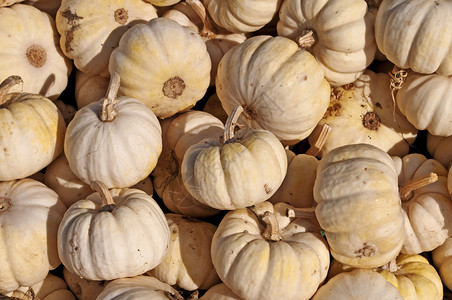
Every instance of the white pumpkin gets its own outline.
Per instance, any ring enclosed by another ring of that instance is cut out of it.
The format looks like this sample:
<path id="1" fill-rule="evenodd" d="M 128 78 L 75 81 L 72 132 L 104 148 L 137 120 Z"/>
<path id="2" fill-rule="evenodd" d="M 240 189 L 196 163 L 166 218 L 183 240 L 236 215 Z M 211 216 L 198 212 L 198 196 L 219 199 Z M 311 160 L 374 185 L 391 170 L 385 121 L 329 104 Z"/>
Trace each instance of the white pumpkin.
<path id="1" fill-rule="evenodd" d="M 445 137 L 433 135 L 427 132 L 426 137 L 426 144 L 428 153 L 436 160 L 443 164 L 447 169 L 450 169 L 452 162 L 452 152 L 449 150 L 452 149 L 452 135 Z"/>

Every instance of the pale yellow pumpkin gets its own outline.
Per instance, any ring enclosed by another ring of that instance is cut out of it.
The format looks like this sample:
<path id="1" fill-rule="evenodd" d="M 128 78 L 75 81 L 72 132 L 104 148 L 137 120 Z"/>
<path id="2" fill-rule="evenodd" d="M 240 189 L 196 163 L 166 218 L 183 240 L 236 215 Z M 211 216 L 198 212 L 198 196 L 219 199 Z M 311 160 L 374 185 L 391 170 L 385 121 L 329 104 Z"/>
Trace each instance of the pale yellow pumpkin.
<path id="1" fill-rule="evenodd" d="M 91 103 L 96 101 L 105 96 L 107 91 L 109 82 L 109 78 L 103 77 L 99 75 L 94 75 L 86 73 L 76 69 L 75 78 L 75 87 L 74 94 L 77 106 L 78 110 L 79 109 Z"/>
<path id="2" fill-rule="evenodd" d="M 116 93 L 119 86 L 119 76 L 112 77 L 108 93 L 105 97 L 80 109 L 68 126 L 64 142 L 64 151 L 70 167 L 76 176 L 86 183 L 96 180 L 100 180 L 109 188 L 119 188 L 132 186 L 149 175 L 156 165 L 162 148 L 161 127 L 154 113 L 141 102 L 134 98 L 123 96 L 117 97 Z"/>
<path id="3" fill-rule="evenodd" d="M 402 114 L 419 130 L 426 130 L 433 135 L 442 136 L 446 137 L 452 135 L 452 75 L 447 76 L 443 76 L 436 74 L 429 75 L 411 72 L 408 72 L 407 76 L 397 93 L 396 102 Z"/>
<path id="4" fill-rule="evenodd" d="M 205 112 L 190 110 L 188 111 L 168 118 L 161 121 L 163 144 L 162 153 L 155 168 L 152 173 L 155 189 L 167 208 L 174 213 L 178 213 L 195 217 L 208 217 L 216 214 L 220 211 L 211 207 L 196 200 L 186 189 L 181 178 L 180 165 L 187 148 L 205 138 L 219 136 L 224 130 L 224 125 L 216 118 Z"/>
<path id="5" fill-rule="evenodd" d="M 445 137 L 433 135 L 427 132 L 426 137 L 426 144 L 428 153 L 436 160 L 443 164 L 447 169 L 450 169 L 452 162 L 452 152 L 449 150 L 452 149 L 452 135 Z"/>
<path id="6" fill-rule="evenodd" d="M 376 18 L 375 29 L 375 36 L 378 47 L 383 54 L 392 62 L 399 67 L 405 69 L 411 68 L 414 72 L 429 74 L 434 72 L 446 76 L 452 75 L 452 57 L 450 54 L 452 50 L 452 23 L 450 17 L 452 14 L 452 5 L 449 0 L 438 0 L 434 1 L 418 0 L 385 0 L 380 4 Z"/>
<path id="7" fill-rule="evenodd" d="M 332 256 L 337 260 L 344 264 L 360 268 L 372 268 L 380 266 L 390 261 L 396 257 L 402 248 L 405 238 L 404 218 L 398 188 L 398 175 L 393 161 L 387 153 L 377 147 L 366 144 L 353 144 L 335 148 L 320 159 L 314 186 L 314 198 L 317 203 L 315 212 L 320 225 L 325 231 Z"/>
<path id="8" fill-rule="evenodd" d="M 310 144 L 314 144 L 321 133 L 322 126 L 328 124 L 332 130 L 326 138 L 319 154 L 320 157 L 337 147 L 351 144 L 364 143 L 373 145 L 394 156 L 404 156 L 408 153 L 417 136 L 418 131 L 394 106 L 390 90 L 390 76 L 384 73 L 375 73 L 367 69 L 361 77 L 351 84 L 337 87 L 332 90 L 329 107 L 313 132 L 308 138 Z"/>
<path id="9" fill-rule="evenodd" d="M 368 11 L 367 3 L 363 0 L 285 0 L 281 7 L 277 29 L 278 35 L 288 37 L 298 42 L 301 46 L 310 50 L 325 70 L 325 77 L 334 87 L 354 82 L 370 64 L 373 60 L 377 48 L 374 35 L 374 18 Z"/>
<path id="10" fill-rule="evenodd" d="M 91 74 L 96 75 L 100 74 L 105 77 L 109 76 L 108 68 L 109 60 L 112 50 L 117 47 L 120 39 L 127 30 L 139 23 L 145 23 L 151 19 L 157 18 L 156 9 L 149 3 L 139 0 L 119 0 L 103 1 L 79 0 L 62 0 L 59 8 L 55 17 L 57 29 L 60 35 L 60 46 L 64 54 L 73 60 L 78 70 Z"/>
<path id="11" fill-rule="evenodd" d="M 193 291 L 199 289 L 206 290 L 215 284 L 220 282 L 212 263 L 211 254 L 211 244 L 213 236 L 217 226 L 198 219 L 177 214 L 170 213 L 165 215 L 170 229 L 170 241 L 168 251 L 164 259 L 161 263 L 148 273 L 160 280 L 172 286 L 177 286 L 188 291 Z"/>
<path id="12" fill-rule="evenodd" d="M 219 284 L 213 286 L 206 291 L 204 295 L 200 298 L 198 299 L 203 300 L 241 300 L 241 298 L 236 295 L 228 286 L 223 283 L 219 283 Z"/>
<path id="13" fill-rule="evenodd" d="M 224 135 L 220 138 L 207 138 L 193 145 L 186 151 L 181 164 L 181 171 L 183 183 L 190 194 L 199 201 L 213 208 L 230 210 L 241 208 L 260 203 L 270 198 L 280 186 L 287 172 L 287 159 L 283 145 L 271 132 L 261 129 L 243 129 L 234 133 L 235 121 L 242 109 L 238 106 L 229 117 L 225 126 Z"/>
<path id="14" fill-rule="evenodd" d="M 300 49 L 296 43 L 286 37 L 274 37 L 266 35 L 260 35 L 249 38 L 244 42 L 228 51 L 223 57 L 218 67 L 216 82 L 216 92 L 226 113 L 230 114 L 235 107 L 242 106 L 244 110 L 238 121 L 248 127 L 268 130 L 278 137 L 284 144 L 295 144 L 308 136 L 322 117 L 328 106 L 329 101 L 330 87 L 324 76 L 324 72 L 321 66 L 311 54 L 307 51 Z"/>
<path id="15" fill-rule="evenodd" d="M 239 209 L 228 212 L 221 221 L 212 241 L 212 260 L 219 276 L 222 280 L 235 294 L 244 299 L 257 300 L 272 299 L 310 299 L 325 278 L 329 267 L 329 253 L 327 243 L 320 234 L 320 229 L 317 224 L 306 219 L 287 216 L 287 211 L 291 206 L 284 203 L 278 203 L 274 205 L 266 201 L 252 207 Z"/>
<path id="16" fill-rule="evenodd" d="M 0 182 L 0 294 L 12 292 L 21 286 L 29 287 L 45 279 L 49 271 L 61 265 L 57 250 L 57 230 L 66 210 L 65 206 L 56 193 L 42 183 L 32 179 L 26 179 Z"/>
<path id="17" fill-rule="evenodd" d="M 398 176 L 399 188 L 405 220 L 405 229 L 406 233 L 404 245 L 401 251 L 408 254 L 416 254 L 433 250 L 444 243 L 445 239 L 449 237 L 452 231 L 452 202 L 447 189 L 447 178 L 448 172 L 439 162 L 433 159 L 427 159 L 424 155 L 416 153 L 406 155 L 402 158 L 398 157 L 393 157 L 394 162 Z"/>
<path id="18" fill-rule="evenodd" d="M 45 96 L 55 101 L 67 86 L 68 78 L 72 68 L 70 60 L 63 55 L 58 43 L 58 33 L 56 29 L 54 19 L 47 14 L 30 5 L 22 4 L 17 4 L 12 6 L 0 8 L 0 82 L 12 75 L 20 76 L 24 80 L 23 91 L 26 92 Z"/>
<path id="19" fill-rule="evenodd" d="M 444 284 L 448 288 L 452 291 L 452 237 L 449 237 L 444 243 L 444 244 L 433 250 L 432 255 L 434 264 L 437 268 Z"/>
<path id="20" fill-rule="evenodd" d="M 29 176 L 41 170 L 53 161 L 63 150 L 63 142 L 66 130 L 65 122 L 56 105 L 49 99 L 43 96 L 37 94 L 23 93 L 8 93 L 11 87 L 23 81 L 19 76 L 11 76 L 0 84 L 0 121 L 1 125 L 0 138 L 0 181 L 14 180 Z"/>
<path id="21" fill-rule="evenodd" d="M 163 261 L 169 245 L 169 228 L 162 210 L 151 196 L 140 190 L 131 188 L 122 190 L 117 195 L 112 195 L 101 182 L 95 181 L 92 186 L 97 192 L 73 204 L 65 214 L 58 229 L 58 254 L 64 266 L 71 272 L 87 279 L 94 280 L 111 280 L 119 278 L 139 275 L 154 268 Z"/>
<path id="22" fill-rule="evenodd" d="M 67 285 L 64 280 L 50 273 L 45 277 L 45 279 L 29 287 L 20 287 L 12 293 L 8 293 L 6 296 L 11 297 L 7 299 L 22 300 L 77 300 L 73 293 L 69 290 Z"/>
<path id="23" fill-rule="evenodd" d="M 147 24 L 138 24 L 125 33 L 120 42 L 119 47 L 112 52 L 109 65 L 110 74 L 117 72 L 121 78 L 120 94 L 139 99 L 160 118 L 165 118 L 193 107 L 197 101 L 203 97 L 207 90 L 210 80 L 211 60 L 205 44 L 200 35 L 168 18 L 158 18 L 150 20 Z"/>
<path id="24" fill-rule="evenodd" d="M 99 294 L 104 289 L 105 285 L 109 283 L 109 281 L 96 281 L 90 280 L 83 278 L 76 274 L 70 272 L 67 268 L 63 267 L 63 276 L 66 283 L 69 288 L 72 292 L 77 298 L 79 300 L 91 300 L 96 299 Z"/>

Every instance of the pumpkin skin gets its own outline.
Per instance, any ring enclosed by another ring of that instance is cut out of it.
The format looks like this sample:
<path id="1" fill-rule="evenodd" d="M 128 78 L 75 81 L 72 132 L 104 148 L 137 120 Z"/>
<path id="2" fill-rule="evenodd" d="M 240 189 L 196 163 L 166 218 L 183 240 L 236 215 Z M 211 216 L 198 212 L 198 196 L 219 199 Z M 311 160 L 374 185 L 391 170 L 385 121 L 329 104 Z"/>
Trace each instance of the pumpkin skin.
<path id="1" fill-rule="evenodd" d="M 5 7 L 10 6 L 16 3 L 19 3 L 25 0 L 0 0 L 0 7 Z"/>
<path id="2" fill-rule="evenodd" d="M 203 97 L 209 85 L 210 80 L 211 60 L 205 44 L 200 35 L 168 18 L 158 18 L 150 20 L 147 24 L 138 24 L 125 33 L 120 42 L 119 46 L 111 54 L 109 66 L 110 74 L 117 72 L 122 79 L 120 90 L 120 94 L 139 99 L 160 118 L 165 118 L 190 108 Z"/>
<path id="3" fill-rule="evenodd" d="M 267 130 L 251 129 L 238 130 L 234 135 L 225 134 L 223 139 L 215 138 L 207 138 L 189 147 L 185 153 L 181 166 L 182 180 L 188 192 L 200 202 L 217 209 L 225 209 L 229 210 L 241 208 L 260 203 L 270 198 L 281 184 L 287 172 L 287 159 L 284 148 L 277 138 Z M 225 130 L 231 130 L 227 124 Z"/>
<path id="4" fill-rule="evenodd" d="M 434 264 L 437 268 L 441 277 L 443 284 L 448 287 L 448 289 L 452 290 L 452 237 L 448 237 L 444 243 L 444 244 L 433 250 L 432 255 Z"/>
<path id="5" fill-rule="evenodd" d="M 210 15 L 216 24 L 225 29 L 231 32 L 251 32 L 256 31 L 269 23 L 277 13 L 281 5 L 282 0 L 254 0 L 248 1 L 234 0 L 230 1 L 214 0 L 203 0 L 204 3 Z"/>
<path id="6" fill-rule="evenodd" d="M 18 180 L 0 182 L 0 281 L 0 294 L 11 292 L 22 286 L 29 287 L 43 280 L 51 269 L 55 269 L 60 263 L 57 251 L 57 229 L 66 210 L 65 205 L 59 199 L 57 194 L 42 183 L 32 179 L 27 178 Z"/>
<path id="7" fill-rule="evenodd" d="M 317 203 L 315 213 L 320 226 L 324 229 L 332 256 L 341 263 L 359 268 L 372 268 L 380 266 L 388 262 L 397 256 L 403 246 L 405 235 L 404 220 L 398 188 L 398 176 L 392 159 L 387 153 L 374 146 L 366 144 L 354 144 L 336 148 L 323 156 L 317 169 L 317 175 L 314 187 L 314 198 Z"/>
<path id="8" fill-rule="evenodd" d="M 170 213 L 165 215 L 170 229 L 170 242 L 168 251 L 164 259 L 161 263 L 148 273 L 160 280 L 172 286 L 176 285 L 181 288 L 188 291 L 193 291 L 199 289 L 206 290 L 220 281 L 212 264 L 211 253 L 211 244 L 213 235 L 217 228 L 215 225 L 194 218 Z"/>
<path id="9" fill-rule="evenodd" d="M 75 98 L 78 110 L 79 109 L 93 102 L 94 102 L 105 96 L 108 88 L 109 82 L 109 78 L 103 77 L 99 75 L 94 75 L 83 72 L 79 70 L 76 70 L 75 77 Z"/>
<path id="10" fill-rule="evenodd" d="M 55 101 L 62 92 L 67 87 L 68 77 L 72 69 L 72 65 L 69 59 L 65 57 L 58 44 L 58 33 L 56 28 L 54 19 L 47 14 L 32 6 L 23 4 L 17 4 L 12 6 L 0 8 L 0 51 L 0 82 L 4 80 L 11 75 L 18 75 L 24 80 L 23 91 L 29 93 L 40 94 Z"/>
<path id="11" fill-rule="evenodd" d="M 160 281 L 154 277 L 141 275 L 129 278 L 122 278 L 111 281 L 98 296 L 96 299 L 101 300 L 119 299 L 126 300 L 143 299 L 162 300 L 182 300 L 183 298 L 177 291 L 169 285 Z"/>
<path id="12" fill-rule="evenodd" d="M 379 49 L 389 60 L 402 69 L 406 69 L 411 68 L 413 71 L 426 74 L 430 74 L 434 72 L 446 76 L 452 75 L 452 57 L 450 54 L 452 47 L 452 26 L 450 20 L 450 16 L 452 13 L 452 6 L 449 1 L 442 0 L 436 1 L 414 0 L 385 0 L 380 5 L 377 13 L 375 27 L 375 37 Z M 441 27 L 441 31 L 436 29 Z"/>
<path id="13" fill-rule="evenodd" d="M 440 162 L 444 166 L 448 169 L 450 169 L 452 162 L 452 154 L 450 150 L 452 147 L 452 136 L 444 137 L 433 135 L 427 132 L 426 143 L 428 153 L 436 160 Z"/>
<path id="14" fill-rule="evenodd" d="M 1 124 L 0 137 L 0 147 L 4 150 L 0 152 L 0 181 L 5 181 L 23 178 L 31 175 L 41 170 L 53 161 L 63 150 L 63 142 L 66 130 L 65 122 L 61 114 L 55 104 L 49 99 L 43 96 L 37 94 L 23 93 L 11 93 L 0 96 L 0 120 Z M 14 76 L 4 81 L 0 87 L 1 93 L 8 93 L 9 88 L 16 83 L 21 82 L 20 77 Z"/>
<path id="15" fill-rule="evenodd" d="M 79 276 L 75 274 L 70 272 L 67 268 L 63 267 L 63 277 L 69 288 L 77 298 L 79 300 L 89 300 L 96 299 L 99 294 L 104 289 L 105 285 L 109 283 L 109 281 L 95 281 L 86 279 Z"/>
<path id="16" fill-rule="evenodd" d="M 221 221 L 212 241 L 212 260 L 219 276 L 222 280 L 235 294 L 244 299 L 308 299 L 312 296 L 326 276 L 329 266 L 329 252 L 326 242 L 319 233 L 320 229 L 315 223 L 303 218 L 290 218 L 286 216 L 287 209 L 293 207 L 284 203 L 278 203 L 274 205 L 266 201 L 251 208 L 243 208 L 228 212 Z M 276 234 L 279 238 L 273 240 L 266 236 L 265 227 L 262 221 L 263 215 L 271 213 L 280 230 L 267 232 L 272 237 Z"/>
<path id="17" fill-rule="evenodd" d="M 113 79 L 107 96 L 80 109 L 68 126 L 64 142 L 64 152 L 73 173 L 80 179 L 86 183 L 96 180 L 100 180 L 109 188 L 120 188 L 132 186 L 149 175 L 155 167 L 162 148 L 161 127 L 154 113 L 138 100 L 125 96 L 116 97 L 119 78 Z M 113 117 L 103 117 L 103 113 L 108 111 L 108 106 L 113 108 Z M 113 107 L 107 103 L 114 103 Z"/>
<path id="18" fill-rule="evenodd" d="M 216 92 L 228 116 L 236 106 L 244 107 L 244 112 L 239 118 L 239 123 L 249 127 L 268 130 L 278 137 L 286 146 L 295 144 L 308 136 L 322 117 L 328 106 L 329 101 L 330 87 L 324 76 L 324 72 L 321 66 L 309 52 L 299 49 L 298 45 L 288 38 L 259 35 L 250 38 L 228 51 L 219 63 L 216 81 Z"/>
<path id="19" fill-rule="evenodd" d="M 287 37 L 296 40 L 308 30 L 313 30 L 315 41 L 310 50 L 325 70 L 325 77 L 334 87 L 354 82 L 374 59 L 377 46 L 374 35 L 374 18 L 368 11 L 367 3 L 363 0 L 285 0 L 281 7 L 277 29 L 278 35 Z"/>
<path id="20" fill-rule="evenodd" d="M 123 190 L 118 194 L 114 196 L 114 200 L 107 203 L 98 192 L 92 194 L 85 199 L 75 202 L 66 212 L 58 229 L 58 253 L 62 263 L 71 272 L 90 280 L 108 280 L 139 275 L 152 269 L 162 262 L 169 246 L 169 228 L 163 212 L 153 198 L 141 190 L 129 188 Z M 101 193 L 108 196 L 109 192 L 104 189 Z"/>
<path id="21" fill-rule="evenodd" d="M 391 78 L 385 73 L 375 73 L 367 69 L 361 77 L 351 84 L 333 88 L 328 109 L 308 139 L 311 146 L 318 137 L 323 125 L 327 124 L 332 128 L 320 152 L 319 157 L 337 147 L 352 144 L 364 143 L 373 145 L 393 156 L 402 156 L 407 155 L 417 136 L 418 130 L 395 108 L 389 87 Z"/>
<path id="22" fill-rule="evenodd" d="M 145 23 L 149 20 L 157 17 L 156 9 L 150 4 L 143 1 L 135 0 L 117 0 L 102 2 L 95 2 L 88 0 L 62 0 L 61 5 L 56 14 L 56 26 L 60 36 L 59 40 L 61 49 L 66 56 L 73 59 L 74 63 L 78 70 L 95 75 L 100 74 L 105 77 L 109 76 L 108 70 L 109 58 L 113 49 L 117 47 L 120 39 L 126 31 L 134 25 L 140 23 Z"/>
<path id="23" fill-rule="evenodd" d="M 74 294 L 69 291 L 67 286 L 64 280 L 50 273 L 49 273 L 44 280 L 37 283 L 30 287 L 20 287 L 16 291 L 7 294 L 8 299 L 33 300 L 37 299 L 48 300 L 76 300 Z"/>
<path id="24" fill-rule="evenodd" d="M 198 299 L 203 300 L 241 300 L 241 298 L 236 295 L 228 286 L 223 283 L 220 283 L 215 285 L 208 289 L 204 295 L 200 298 Z"/>
<path id="25" fill-rule="evenodd" d="M 452 203 L 447 188 L 447 178 L 448 172 L 439 162 L 433 159 L 428 159 L 422 154 L 413 153 L 407 155 L 402 158 L 398 157 L 393 157 L 394 162 L 398 175 L 398 182 L 401 187 L 410 180 L 419 179 L 431 173 L 435 173 L 439 180 L 414 190 L 408 195 L 401 195 L 402 205 L 404 212 L 406 237 L 401 253 L 414 254 L 430 251 L 441 245 L 449 236 L 452 231 Z"/>
<path id="26" fill-rule="evenodd" d="M 401 112 L 414 126 L 420 130 L 426 130 L 433 135 L 442 136 L 446 137 L 452 135 L 452 102 L 452 75 L 448 76 L 443 76 L 435 74 L 428 75 L 411 72 L 409 72 L 401 88 L 397 93 L 396 100 L 398 106 Z"/>
<path id="27" fill-rule="evenodd" d="M 390 283 L 380 274 L 374 271 L 366 269 L 354 269 L 353 271 L 341 273 L 330 279 L 327 283 L 320 287 L 312 299 L 313 300 L 324 300 L 347 299 L 383 299 L 400 300 L 404 299 L 394 285 Z"/>

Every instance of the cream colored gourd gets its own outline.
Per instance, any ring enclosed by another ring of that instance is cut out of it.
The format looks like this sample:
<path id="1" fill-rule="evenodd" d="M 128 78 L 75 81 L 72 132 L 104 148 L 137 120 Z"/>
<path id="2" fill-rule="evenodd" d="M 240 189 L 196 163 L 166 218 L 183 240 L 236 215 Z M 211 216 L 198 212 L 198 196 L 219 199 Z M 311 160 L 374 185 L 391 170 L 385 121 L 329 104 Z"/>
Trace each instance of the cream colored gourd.
<path id="1" fill-rule="evenodd" d="M 20 179 L 31 175 L 39 171 L 44 168 L 54 160 L 63 150 L 63 143 L 66 127 L 63 117 L 54 103 L 47 98 L 38 94 L 24 93 L 11 93 L 10 89 L 16 85 L 22 83 L 22 79 L 17 76 L 11 76 L 0 84 L 0 120 L 1 124 L 0 137 L 0 162 L 0 181 Z"/>
<path id="2" fill-rule="evenodd" d="M 109 60 L 112 50 L 117 47 L 121 38 L 126 31 L 138 23 L 145 23 L 151 19 L 157 18 L 156 9 L 150 4 L 140 0 L 120 0 L 106 1 L 76 0 L 62 0 L 56 15 L 56 26 L 60 35 L 60 46 L 64 54 L 73 60 L 76 67 L 80 71 L 94 75 L 100 74 L 105 77 L 109 76 L 108 68 Z"/>
<path id="3" fill-rule="evenodd" d="M 179 292 L 169 285 L 160 281 L 154 277 L 141 275 L 129 278 L 121 278 L 110 282 L 98 296 L 96 300 L 108 300 L 113 299 L 130 300 L 141 299 L 164 300 L 181 300 L 185 299 L 179 294 Z"/>
<path id="4" fill-rule="evenodd" d="M 71 272 L 89 280 L 108 280 L 139 275 L 152 269 L 162 262 L 168 249 L 170 233 L 169 228 L 162 210 L 151 196 L 138 189 L 125 189 L 113 196 L 100 181 L 94 181 L 91 186 L 97 191 L 84 199 L 76 202 L 68 210 L 64 216 L 58 229 L 58 254 L 64 266 Z"/>
<path id="5" fill-rule="evenodd" d="M 195 217 L 205 217 L 212 216 L 218 213 L 218 210 L 200 202 L 193 197 L 187 190 L 183 184 L 180 165 L 187 149 L 192 145 L 197 143 L 206 138 L 216 137 L 220 135 L 224 132 L 224 126 L 222 122 L 208 113 L 200 111 L 189 110 L 189 111 L 167 118 L 161 121 L 163 144 L 162 153 L 159 158 L 157 165 L 151 174 L 153 179 L 156 192 L 170 211 Z"/>
<path id="6" fill-rule="evenodd" d="M 254 32 L 268 24 L 278 12 L 281 5 L 282 0 L 253 0 L 249 1 L 233 0 L 229 1 L 213 0 L 203 0 L 204 3 L 210 15 L 216 24 L 225 29 L 231 32 Z"/>
<path id="7" fill-rule="evenodd" d="M 313 222 L 307 219 L 286 216 L 288 209 L 293 208 L 289 205 L 284 203 L 278 203 L 274 205 L 266 201 L 252 207 L 238 209 L 228 212 L 221 221 L 212 241 L 212 260 L 220 278 L 235 294 L 244 299 L 257 299 L 261 300 L 270 299 L 309 299 L 326 277 L 329 266 L 329 253 L 327 243 L 320 234 L 320 228 Z"/>
<path id="8" fill-rule="evenodd" d="M 449 237 L 452 230 L 452 202 L 447 189 L 447 178 L 448 172 L 439 162 L 433 159 L 427 159 L 424 155 L 416 153 L 406 155 L 402 158 L 398 157 L 393 157 L 398 177 L 400 195 L 404 212 L 406 237 L 401 253 L 414 254 L 430 251 L 444 243 L 445 239 Z"/>
<path id="9" fill-rule="evenodd" d="M 226 113 L 230 114 L 235 107 L 242 106 L 244 111 L 238 122 L 252 128 L 259 128 L 267 130 L 274 134 L 285 144 L 292 145 L 307 137 L 321 119 L 328 106 L 329 101 L 330 87 L 324 76 L 324 72 L 321 66 L 309 52 L 299 48 L 297 44 L 288 38 L 260 35 L 249 38 L 226 53 L 220 62 L 216 80 L 216 92 Z"/>
<path id="10" fill-rule="evenodd" d="M 205 44 L 200 35 L 168 18 L 158 18 L 150 20 L 147 24 L 140 24 L 133 27 L 122 37 L 118 48 L 113 51 L 110 58 L 109 68 L 110 74 L 117 72 L 122 79 L 120 93 L 140 100 L 155 113 L 157 117 L 165 118 L 193 107 L 197 101 L 203 97 L 209 85 L 210 80 L 211 60 Z"/>
<path id="11" fill-rule="evenodd" d="M 76 298 L 72 292 L 68 288 L 64 280 L 50 273 L 49 273 L 44 280 L 37 283 L 30 287 L 19 287 L 16 291 L 7 294 L 8 298 L 6 299 L 29 300 L 76 300 Z"/>
<path id="12" fill-rule="evenodd" d="M 287 159 L 284 148 L 278 139 L 270 131 L 259 129 L 245 129 L 234 132 L 235 123 L 242 108 L 238 106 L 229 117 L 225 126 L 224 135 L 220 138 L 207 138 L 189 147 L 185 153 L 181 166 L 182 180 L 188 192 L 198 201 L 216 209 L 231 210 L 241 208 L 260 203 L 270 198 L 280 186 L 287 172 Z"/>
<path id="13" fill-rule="evenodd" d="M 217 226 L 198 219 L 177 214 L 167 213 L 166 217 L 170 230 L 170 241 L 168 251 L 164 259 L 161 263 L 148 273 L 161 281 L 173 286 L 177 286 L 188 291 L 194 291 L 198 289 L 206 290 L 212 286 L 220 282 L 212 263 L 211 254 L 211 244 L 213 235 L 217 228 Z"/>
<path id="14" fill-rule="evenodd" d="M 57 194 L 42 183 L 32 179 L 26 179 L 0 182 L 0 294 L 12 292 L 21 286 L 29 287 L 45 279 L 49 271 L 54 269 L 60 265 L 60 261 L 57 251 L 57 230 L 66 210 L 65 205 L 59 199 Z"/>
<path id="15" fill-rule="evenodd" d="M 452 75 L 444 76 L 433 74 L 427 75 L 413 72 L 409 72 L 401 88 L 397 93 L 396 102 L 401 112 L 414 126 L 420 130 L 426 130 L 433 135 L 442 136 L 446 137 L 452 135 Z M 452 58 L 451 60 L 451 69 L 452 67 Z M 452 31 L 452 23 L 451 25 L 451 33 Z"/>
<path id="16" fill-rule="evenodd" d="M 79 70 L 76 70 L 75 75 L 75 81 L 74 94 L 77 106 L 78 110 L 79 109 L 91 103 L 96 101 L 105 96 L 108 88 L 109 82 L 109 78 L 103 77 L 99 75 L 94 75 L 83 72 Z"/>
<path id="17" fill-rule="evenodd" d="M 378 47 L 383 54 L 392 62 L 399 67 L 405 69 L 411 68 L 415 72 L 429 74 L 434 72 L 446 76 L 452 75 L 452 57 L 450 54 L 452 47 L 452 25 L 450 17 L 452 13 L 452 6 L 449 0 L 428 1 L 424 0 L 385 0 L 380 4 L 376 18 L 375 31 L 375 36 Z"/>
<path id="18" fill-rule="evenodd" d="M 56 29 L 54 19 L 45 13 L 30 5 L 20 4 L 16 4 L 12 6 L 0 8 L 0 83 L 13 74 L 19 76 L 24 80 L 23 91 L 29 93 L 40 94 L 55 101 L 67 86 L 69 73 L 71 73 L 72 65 L 69 59 L 64 56 L 58 44 L 58 33 Z"/>
<path id="19" fill-rule="evenodd" d="M 374 18 L 368 11 L 367 3 L 363 0 L 285 0 L 281 7 L 277 29 L 278 35 L 288 37 L 298 42 L 301 46 L 310 50 L 325 70 L 325 77 L 334 87 L 354 82 L 370 64 L 373 60 L 377 48 L 374 35 Z"/>
<path id="20" fill-rule="evenodd" d="M 218 64 L 221 59 L 228 50 L 244 41 L 248 37 L 243 33 L 231 33 L 215 25 L 208 14 L 201 0 L 190 0 L 188 1 L 180 2 L 172 8 L 164 13 L 162 17 L 171 19 L 177 22 L 181 25 L 189 28 L 199 33 L 206 44 L 208 52 L 210 56 L 212 65 L 210 75 L 210 86 L 215 85 L 215 81 Z"/>
<path id="21" fill-rule="evenodd" d="M 96 299 L 100 293 L 109 282 L 110 281 L 95 281 L 86 279 L 79 276 L 75 274 L 70 272 L 67 268 L 63 267 L 63 276 L 65 281 L 69 288 L 77 298 L 79 300 L 89 300 Z"/>
<path id="22" fill-rule="evenodd" d="M 439 271 L 442 281 L 446 287 L 450 290 L 452 290 L 452 237 L 448 237 L 444 243 L 444 244 L 433 250 L 432 255 L 434 264 Z"/>
<path id="23" fill-rule="evenodd" d="M 316 203 L 313 197 L 313 188 L 316 176 L 316 173 L 319 162 L 314 156 L 306 154 L 296 154 L 290 150 L 286 149 L 286 152 L 288 160 L 288 167 L 286 175 L 283 182 L 276 192 L 269 200 L 274 204 L 280 202 L 284 202 L 298 208 L 307 208 L 315 206 Z"/>
<path id="24" fill-rule="evenodd" d="M 364 143 L 373 145 L 394 156 L 404 156 L 408 153 L 417 136 L 418 131 L 394 106 L 390 90 L 390 76 L 384 73 L 375 73 L 367 69 L 361 77 L 351 84 L 337 87 L 332 90 L 329 107 L 308 139 L 311 144 L 320 136 L 323 125 L 327 124 L 331 127 L 331 131 L 327 137 L 319 154 L 321 156 L 335 148 L 350 144 Z"/>
<path id="25" fill-rule="evenodd" d="M 106 97 L 90 104 L 79 110 L 68 126 L 64 143 L 64 151 L 70 167 L 76 176 L 86 183 L 96 180 L 100 180 L 109 188 L 119 188 L 132 186 L 149 175 L 156 165 L 162 149 L 161 127 L 154 113 L 139 100 L 129 97 L 116 95 L 119 84 L 119 78 L 116 73 L 112 78 Z"/>
<path id="26" fill-rule="evenodd" d="M 207 290 L 201 298 L 198 299 L 202 300 L 241 300 L 241 298 L 236 295 L 228 286 L 223 283 L 220 283 L 213 286 Z"/>
<path id="27" fill-rule="evenodd" d="M 398 175 L 393 161 L 387 153 L 377 147 L 366 144 L 354 144 L 336 148 L 323 156 L 317 169 L 317 175 L 314 187 L 314 198 L 317 203 L 315 212 L 318 222 L 325 232 L 332 256 L 341 263 L 359 268 L 374 268 L 387 263 L 396 257 L 402 248 L 405 238 L 404 218 L 398 188 Z"/>
<path id="28" fill-rule="evenodd" d="M 182 0 L 144 0 L 156 6 L 170 6 L 176 4 Z"/>
<path id="29" fill-rule="evenodd" d="M 426 137 L 426 145 L 428 153 L 436 160 L 440 162 L 442 165 L 448 169 L 450 169 L 452 162 L 452 154 L 450 150 L 452 147 L 452 135 L 446 137 L 436 136 L 431 134 L 427 132 Z"/>
<path id="30" fill-rule="evenodd" d="M 339 273 L 318 289 L 312 300 L 325 300 L 348 299 L 381 299 L 402 300 L 404 299 L 395 286 L 387 281 L 382 275 L 372 270 L 364 269 L 355 269 L 349 272 Z"/>

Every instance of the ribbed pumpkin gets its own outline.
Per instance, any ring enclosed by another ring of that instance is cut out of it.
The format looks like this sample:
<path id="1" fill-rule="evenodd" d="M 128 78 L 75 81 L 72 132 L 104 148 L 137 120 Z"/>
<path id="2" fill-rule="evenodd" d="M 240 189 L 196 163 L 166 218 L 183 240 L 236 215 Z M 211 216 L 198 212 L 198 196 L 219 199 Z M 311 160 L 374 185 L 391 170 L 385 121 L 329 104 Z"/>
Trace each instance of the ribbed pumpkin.
<path id="1" fill-rule="evenodd" d="M 442 280 L 445 285 L 452 291 L 452 237 L 449 237 L 444 243 L 444 244 L 435 249 L 432 253 L 433 261 L 438 270 Z"/>
<path id="2" fill-rule="evenodd" d="M 433 135 L 427 132 L 426 143 L 428 153 L 436 160 L 440 162 L 444 166 L 448 169 L 452 166 L 452 154 L 450 150 L 452 147 L 452 135 L 448 136 L 449 137 L 444 137 Z"/>

